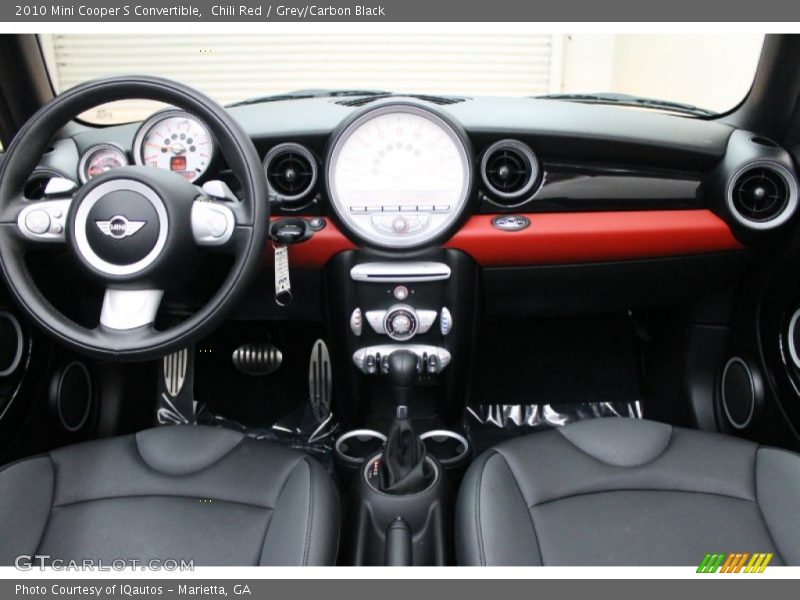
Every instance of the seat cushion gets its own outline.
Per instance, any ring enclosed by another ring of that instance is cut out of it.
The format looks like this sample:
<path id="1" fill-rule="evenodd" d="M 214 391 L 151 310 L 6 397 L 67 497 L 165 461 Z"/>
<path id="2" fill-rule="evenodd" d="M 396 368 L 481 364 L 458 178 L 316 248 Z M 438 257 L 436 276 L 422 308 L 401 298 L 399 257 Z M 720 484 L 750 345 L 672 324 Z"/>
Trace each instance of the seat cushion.
<path id="1" fill-rule="evenodd" d="M 49 555 L 52 559 L 79 560 L 154 559 L 193 560 L 195 565 L 331 565 L 336 559 L 340 521 L 338 495 L 329 476 L 317 461 L 298 451 L 246 437 L 235 431 L 201 426 L 175 426 L 146 430 L 135 435 L 94 441 L 59 449 L 45 455 L 11 464 L 0 472 L 0 564 L 12 564 L 17 555 Z"/>
<path id="2" fill-rule="evenodd" d="M 456 546 L 459 563 L 469 565 L 699 565 L 707 552 L 774 552 L 773 564 L 800 565 L 800 456 L 787 451 L 763 447 L 738 438 L 678 428 L 646 420 L 608 418 L 587 420 L 546 432 L 536 433 L 503 443 L 481 455 L 468 470 L 459 493 L 456 522 Z"/>

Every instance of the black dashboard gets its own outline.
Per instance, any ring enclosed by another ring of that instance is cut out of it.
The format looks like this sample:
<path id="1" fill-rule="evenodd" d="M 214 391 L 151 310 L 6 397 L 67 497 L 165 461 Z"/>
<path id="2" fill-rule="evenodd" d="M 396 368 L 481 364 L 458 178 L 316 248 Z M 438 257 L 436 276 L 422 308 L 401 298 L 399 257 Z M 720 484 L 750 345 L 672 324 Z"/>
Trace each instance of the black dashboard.
<path id="1" fill-rule="evenodd" d="M 443 120 L 447 128 L 457 132 L 466 152 L 464 209 L 439 235 L 421 239 L 421 243 L 445 244 L 472 216 L 512 214 L 589 214 L 595 212 L 644 213 L 664 211 L 710 211 L 726 224 L 737 240 L 745 245 L 791 218 L 797 205 L 796 178 L 789 154 L 772 142 L 714 120 L 690 118 L 649 111 L 530 98 L 469 97 L 362 97 L 349 98 L 322 97 L 270 101 L 231 107 L 228 112 L 244 127 L 265 163 L 273 216 L 320 216 L 329 218 L 354 245 L 395 247 L 370 238 L 338 210 L 331 198 L 331 155 L 347 124 L 388 107 L 406 106 Z M 108 145 L 118 149 L 130 164 L 152 164 L 141 158 L 143 132 L 151 121 L 164 121 L 160 112 L 143 123 L 98 128 L 75 122 L 64 129 L 36 170 L 43 176 L 58 174 L 76 181 L 82 179 L 81 164 L 95 149 Z M 379 216 L 370 215 L 373 230 L 383 228 L 388 236 L 407 236 L 437 217 L 431 200 L 431 216 L 401 214 L 407 207 L 381 201 L 378 176 L 369 192 L 377 198 L 371 207 L 366 201 L 348 206 L 350 212 L 378 210 Z M 237 190 L 223 158 L 215 152 L 195 175 L 197 185 L 218 178 Z M 407 172 L 417 177 L 423 162 L 418 156 Z M 350 174 L 356 180 L 369 176 L 368 167 L 360 164 L 364 177 Z M 433 166 L 427 175 L 430 184 L 437 176 Z M 165 139 L 158 150 L 169 155 Z M 429 162 L 437 157 L 435 153 L 421 157 Z M 694 253 L 677 247 L 674 254 Z M 769 193 L 767 201 L 753 194 Z M 185 168 L 185 159 L 180 159 L 177 168 Z M 411 189 L 416 200 L 420 191 Z"/>

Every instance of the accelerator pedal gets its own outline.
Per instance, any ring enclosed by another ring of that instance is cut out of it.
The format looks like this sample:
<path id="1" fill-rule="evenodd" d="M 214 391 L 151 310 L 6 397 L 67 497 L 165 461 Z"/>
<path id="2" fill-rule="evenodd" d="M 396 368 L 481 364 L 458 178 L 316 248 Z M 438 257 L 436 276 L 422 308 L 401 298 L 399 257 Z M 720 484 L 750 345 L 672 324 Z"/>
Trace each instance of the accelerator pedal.
<path id="1" fill-rule="evenodd" d="M 330 414 L 332 387 L 332 380 L 331 363 L 328 348 L 322 339 L 316 341 L 312 349 L 309 365 L 309 398 L 312 411 L 319 422 L 326 420 Z"/>

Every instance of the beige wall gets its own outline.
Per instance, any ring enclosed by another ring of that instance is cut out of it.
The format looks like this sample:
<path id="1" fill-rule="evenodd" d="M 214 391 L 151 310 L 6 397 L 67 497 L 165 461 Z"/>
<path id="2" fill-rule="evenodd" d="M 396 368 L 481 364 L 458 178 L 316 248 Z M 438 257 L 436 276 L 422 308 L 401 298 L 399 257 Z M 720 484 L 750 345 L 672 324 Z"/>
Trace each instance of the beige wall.
<path id="1" fill-rule="evenodd" d="M 638 34 L 596 35 L 566 35 L 563 45 L 563 70 L 561 90 L 567 92 L 612 91 L 690 103 L 716 111 L 726 111 L 746 95 L 751 85 L 763 39 L 762 35 L 698 35 Z"/>
<path id="2" fill-rule="evenodd" d="M 42 45 L 58 90 L 64 90 L 86 79 L 128 72 L 144 72 L 183 80 L 224 103 L 252 96 L 308 88 L 372 88 L 402 92 L 528 96 L 552 92 L 620 92 L 690 103 L 717 111 L 729 110 L 744 97 L 750 87 L 763 37 L 758 35 L 533 34 L 523 33 L 473 35 L 426 33 L 422 34 L 296 35 L 289 34 L 192 36 L 112 35 L 42 35 Z M 142 119 L 156 107 L 138 100 L 95 109 L 85 118 L 108 123 Z"/>

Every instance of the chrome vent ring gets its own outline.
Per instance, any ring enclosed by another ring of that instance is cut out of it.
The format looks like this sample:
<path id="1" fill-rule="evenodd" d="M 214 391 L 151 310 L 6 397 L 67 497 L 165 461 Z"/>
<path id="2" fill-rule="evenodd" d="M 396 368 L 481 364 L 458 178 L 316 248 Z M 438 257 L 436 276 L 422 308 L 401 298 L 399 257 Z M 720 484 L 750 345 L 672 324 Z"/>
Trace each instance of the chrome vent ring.
<path id="1" fill-rule="evenodd" d="M 752 229 L 762 230 L 775 228 L 788 221 L 795 212 L 798 204 L 798 187 L 795 175 L 779 163 L 771 161 L 753 161 L 738 168 L 729 181 L 726 198 L 728 208 L 734 218 L 743 225 Z"/>
<path id="2" fill-rule="evenodd" d="M 538 160 L 529 146 L 517 140 L 510 139 L 499 141 L 488 147 L 484 152 L 481 164 L 481 174 L 484 184 L 490 193 L 502 204 L 508 204 L 521 199 L 532 190 L 539 177 L 540 169 Z"/>
<path id="3" fill-rule="evenodd" d="M 272 200 L 285 203 L 293 203 L 306 199 L 313 191 L 316 185 L 318 176 L 317 160 L 313 153 L 303 145 L 295 143 L 283 143 L 272 148 L 265 157 L 263 163 L 271 197 Z"/>

